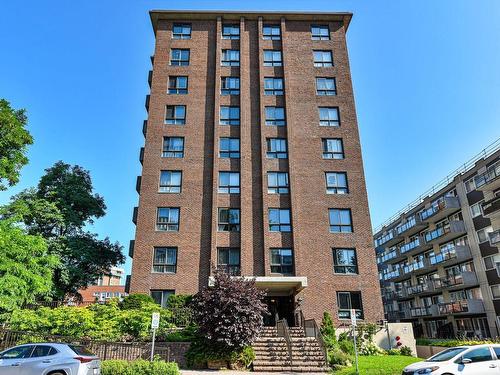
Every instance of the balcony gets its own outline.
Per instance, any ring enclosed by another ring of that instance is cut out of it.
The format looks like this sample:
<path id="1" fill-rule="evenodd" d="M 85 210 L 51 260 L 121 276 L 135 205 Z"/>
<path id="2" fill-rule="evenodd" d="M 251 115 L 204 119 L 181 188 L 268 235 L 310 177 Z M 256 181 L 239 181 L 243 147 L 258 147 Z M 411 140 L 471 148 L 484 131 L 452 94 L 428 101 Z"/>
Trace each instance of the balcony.
<path id="1" fill-rule="evenodd" d="M 415 318 L 429 316 L 434 316 L 438 315 L 438 306 L 436 305 L 431 305 L 433 306 L 423 307 L 418 307 L 412 308 L 409 310 L 409 314 L 411 318 Z"/>
<path id="2" fill-rule="evenodd" d="M 380 268 L 384 268 L 388 266 L 387 265 L 386 263 L 391 260 L 397 258 L 397 256 L 398 254 L 396 249 L 391 250 L 393 251 L 385 252 L 377 256 L 377 262 Z"/>
<path id="3" fill-rule="evenodd" d="M 152 80 L 153 72 L 151 69 L 148 73 L 148 83 L 150 88 L 151 88 Z"/>
<path id="4" fill-rule="evenodd" d="M 392 246 L 400 241 L 401 241 L 401 238 L 398 234 L 397 236 L 395 230 L 391 229 L 390 230 L 385 233 L 385 234 L 378 237 L 375 241 L 375 247 L 388 247 Z"/>
<path id="5" fill-rule="evenodd" d="M 144 159 L 144 147 L 141 147 L 140 151 L 139 160 L 142 166 Z"/>
<path id="6" fill-rule="evenodd" d="M 407 318 L 406 317 L 405 311 L 390 311 L 388 312 L 387 313 L 387 317 L 388 321 L 394 321 L 399 320 Z"/>
<path id="7" fill-rule="evenodd" d="M 141 188 L 142 176 L 137 176 L 136 183 L 136 191 L 139 195 L 140 194 Z"/>
<path id="8" fill-rule="evenodd" d="M 143 123 L 142 132 L 144 136 L 145 137 L 146 137 L 147 131 L 147 120 L 144 120 Z"/>
<path id="9" fill-rule="evenodd" d="M 429 262 L 431 266 L 440 265 L 445 267 L 463 262 L 472 258 L 472 255 L 469 246 L 454 246 L 450 248 L 442 249 L 440 252 L 429 257 Z"/>
<path id="10" fill-rule="evenodd" d="M 432 282 L 428 282 L 408 287 L 407 286 L 406 292 L 407 296 L 412 297 L 416 295 L 422 296 L 428 294 L 432 294 L 436 292 L 434 285 Z"/>
<path id="11" fill-rule="evenodd" d="M 132 222 L 137 225 L 138 209 L 138 207 L 134 207 L 133 212 Z"/>
<path id="12" fill-rule="evenodd" d="M 382 273 L 382 277 L 383 281 L 393 280 L 394 279 L 400 277 L 401 274 L 399 268 L 396 268 L 396 269 L 386 272 Z"/>
<path id="13" fill-rule="evenodd" d="M 488 233 L 490 245 L 495 246 L 500 247 L 500 230 L 496 230 L 496 231 Z"/>
<path id="14" fill-rule="evenodd" d="M 417 237 L 416 239 L 399 247 L 399 254 L 401 255 L 408 256 L 422 251 L 426 248 L 430 247 L 425 242 L 422 237 Z"/>
<path id="15" fill-rule="evenodd" d="M 146 95 L 145 104 L 145 108 L 148 113 L 149 111 L 150 99 L 150 95 L 148 95 L 150 94 Z"/>
<path id="16" fill-rule="evenodd" d="M 494 191 L 500 188 L 500 163 L 496 163 L 498 164 L 491 167 L 484 173 L 475 177 L 475 181 L 476 189 L 482 191 Z"/>
<path id="17" fill-rule="evenodd" d="M 406 274 L 414 274 L 418 273 L 426 268 L 426 262 L 423 260 L 419 261 L 418 261 L 410 263 L 404 266 L 403 267 L 403 273 Z M 425 270 L 426 272 L 429 270 Z"/>
<path id="18" fill-rule="evenodd" d="M 409 236 L 413 235 L 417 233 L 426 227 L 426 224 L 421 221 L 420 215 L 416 214 L 409 218 L 408 218 L 406 222 L 399 225 L 395 228 L 396 234 L 399 236 Z"/>
<path id="19" fill-rule="evenodd" d="M 125 287 L 124 290 L 125 288 L 125 293 L 130 293 L 130 287 L 131 275 L 126 275 Z"/>
<path id="20" fill-rule="evenodd" d="M 465 271 L 460 274 L 453 276 L 442 278 L 434 279 L 433 281 L 435 289 L 444 289 L 453 290 L 477 285 L 478 281 L 475 273 L 471 271 Z"/>
<path id="21" fill-rule="evenodd" d="M 429 231 L 425 233 L 425 239 L 426 243 L 430 245 L 436 243 L 441 243 L 446 242 L 466 233 L 464 221 L 450 221 L 448 225 L 439 227 L 433 230 Z"/>
<path id="22" fill-rule="evenodd" d="M 460 209 L 460 203 L 458 197 L 443 197 L 443 199 L 438 202 L 433 203 L 430 207 L 421 212 L 420 215 L 422 222 L 430 223 L 431 222 L 436 222 L 448 216 L 454 212 Z"/>
<path id="23" fill-rule="evenodd" d="M 463 300 L 459 301 L 444 303 L 438 305 L 439 309 L 439 315 L 462 314 L 479 314 L 485 312 L 484 305 L 482 300 L 474 299 Z"/>
<path id="24" fill-rule="evenodd" d="M 483 216 L 492 219 L 499 219 L 500 217 L 500 195 L 490 200 L 483 203 L 482 206 L 483 212 Z"/>
<path id="25" fill-rule="evenodd" d="M 128 254 L 130 258 L 133 258 L 134 254 L 135 240 L 130 240 L 129 245 L 129 252 Z"/>

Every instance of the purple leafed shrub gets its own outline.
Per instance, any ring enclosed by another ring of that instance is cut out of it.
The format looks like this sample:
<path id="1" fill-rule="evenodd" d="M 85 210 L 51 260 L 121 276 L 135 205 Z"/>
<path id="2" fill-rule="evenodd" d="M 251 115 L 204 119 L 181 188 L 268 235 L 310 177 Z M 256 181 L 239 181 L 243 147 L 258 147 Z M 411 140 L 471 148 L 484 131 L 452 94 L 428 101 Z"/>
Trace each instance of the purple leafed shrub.
<path id="1" fill-rule="evenodd" d="M 199 328 L 199 334 L 215 349 L 237 350 L 251 344 L 256 338 L 263 324 L 263 314 L 267 314 L 267 307 L 262 301 L 266 293 L 256 288 L 254 280 L 245 280 L 239 277 L 232 277 L 221 270 L 216 270 L 214 274 L 215 284 L 211 287 L 207 287 L 194 296 L 191 306 Z"/>

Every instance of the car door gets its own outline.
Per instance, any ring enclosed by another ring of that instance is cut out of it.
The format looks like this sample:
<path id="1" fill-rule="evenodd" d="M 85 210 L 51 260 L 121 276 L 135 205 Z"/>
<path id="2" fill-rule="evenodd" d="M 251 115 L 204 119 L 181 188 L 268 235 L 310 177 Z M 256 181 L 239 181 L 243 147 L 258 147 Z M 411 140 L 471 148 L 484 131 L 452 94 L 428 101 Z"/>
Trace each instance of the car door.
<path id="1" fill-rule="evenodd" d="M 34 347 L 33 345 L 23 345 L 25 346 L 20 346 L 9 349 L 3 352 L 0 357 L 0 375 L 21 375 L 21 365 L 24 360 L 29 357 Z"/>
<path id="2" fill-rule="evenodd" d="M 54 359 L 54 355 L 58 352 L 55 348 L 46 344 L 41 345 L 36 345 L 31 353 L 30 357 L 25 359 L 21 364 L 20 369 L 20 375 L 37 375 L 41 374 L 45 370 L 51 367 Z"/>
<path id="3" fill-rule="evenodd" d="M 462 364 L 458 364 L 459 374 L 464 375 L 499 375 L 500 371 L 496 359 L 493 357 L 491 349 L 489 346 L 483 346 L 474 348 L 466 352 L 462 355 L 462 359 L 467 359 L 471 361 L 470 363 Z"/>

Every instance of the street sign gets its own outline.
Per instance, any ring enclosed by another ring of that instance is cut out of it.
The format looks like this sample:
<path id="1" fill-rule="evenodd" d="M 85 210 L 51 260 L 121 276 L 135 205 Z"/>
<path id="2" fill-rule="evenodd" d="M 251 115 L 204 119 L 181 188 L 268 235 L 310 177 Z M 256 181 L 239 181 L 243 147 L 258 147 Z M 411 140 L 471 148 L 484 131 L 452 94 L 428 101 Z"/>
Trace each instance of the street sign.
<path id="1" fill-rule="evenodd" d="M 152 319 L 151 328 L 153 329 L 157 329 L 159 328 L 160 314 L 161 313 L 155 312 L 152 315 Z"/>
<path id="2" fill-rule="evenodd" d="M 351 319 L 351 325 L 355 327 L 357 326 L 356 316 L 356 312 L 355 309 L 351 309 L 350 311 Z"/>

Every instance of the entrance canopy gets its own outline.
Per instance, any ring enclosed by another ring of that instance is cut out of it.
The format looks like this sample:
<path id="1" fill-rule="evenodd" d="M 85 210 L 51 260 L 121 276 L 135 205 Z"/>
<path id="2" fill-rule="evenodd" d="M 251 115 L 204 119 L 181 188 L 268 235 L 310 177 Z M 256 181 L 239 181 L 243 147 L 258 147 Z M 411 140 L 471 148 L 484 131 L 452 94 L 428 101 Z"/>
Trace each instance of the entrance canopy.
<path id="1" fill-rule="evenodd" d="M 259 289 L 263 289 L 268 291 L 268 295 L 289 295 L 300 292 L 302 290 L 307 287 L 307 277 L 291 276 L 259 276 L 255 277 L 249 276 L 243 276 L 244 279 L 249 280 L 255 280 L 256 285 Z M 209 278 L 209 286 L 213 286 L 214 282 L 213 276 Z"/>

